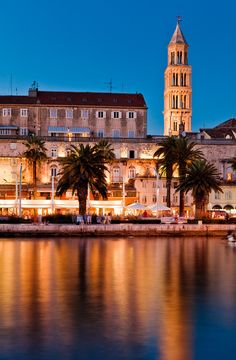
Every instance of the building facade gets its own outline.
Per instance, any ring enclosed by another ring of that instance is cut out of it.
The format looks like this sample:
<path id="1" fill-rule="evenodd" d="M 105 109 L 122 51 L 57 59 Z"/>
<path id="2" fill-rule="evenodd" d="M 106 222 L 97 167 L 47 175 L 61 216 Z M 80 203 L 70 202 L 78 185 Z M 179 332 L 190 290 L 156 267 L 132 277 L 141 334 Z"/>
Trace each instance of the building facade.
<path id="1" fill-rule="evenodd" d="M 0 138 L 9 135 L 21 137 L 27 136 L 30 131 L 39 136 L 63 139 L 68 136 L 71 140 L 83 137 L 133 138 L 145 138 L 147 131 L 147 107 L 144 98 L 142 94 L 91 93 L 71 92 L 58 92 L 40 91 L 35 87 L 29 89 L 28 96 L 0 96 Z"/>

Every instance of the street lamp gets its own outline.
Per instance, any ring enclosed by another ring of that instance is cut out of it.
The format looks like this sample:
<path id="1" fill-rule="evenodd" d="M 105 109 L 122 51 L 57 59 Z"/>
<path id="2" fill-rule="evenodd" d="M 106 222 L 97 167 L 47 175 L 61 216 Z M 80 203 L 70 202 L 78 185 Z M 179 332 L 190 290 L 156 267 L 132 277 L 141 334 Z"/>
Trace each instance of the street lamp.
<path id="1" fill-rule="evenodd" d="M 156 177 L 156 216 L 158 216 L 158 209 L 157 211 L 158 207 L 159 200 L 160 188 L 160 183 L 159 185 L 160 176 L 157 170 L 155 169 L 157 168 L 154 168 L 154 172 Z"/>
<path id="2" fill-rule="evenodd" d="M 20 165 L 20 180 L 19 195 L 19 217 L 23 216 L 22 215 L 22 206 L 21 202 L 22 188 L 22 162 Z"/>

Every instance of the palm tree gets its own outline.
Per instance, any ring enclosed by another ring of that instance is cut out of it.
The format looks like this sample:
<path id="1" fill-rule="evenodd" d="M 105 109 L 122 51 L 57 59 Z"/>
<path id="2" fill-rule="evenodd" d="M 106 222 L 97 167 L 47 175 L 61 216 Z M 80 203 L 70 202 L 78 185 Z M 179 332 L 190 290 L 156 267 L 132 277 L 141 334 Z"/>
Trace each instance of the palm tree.
<path id="1" fill-rule="evenodd" d="M 164 140 L 154 154 L 154 157 L 157 157 L 157 163 L 156 165 L 159 170 L 161 175 L 165 174 L 166 178 L 167 198 L 167 199 L 166 203 L 169 208 L 171 205 L 171 197 L 170 199 L 171 191 L 171 183 L 173 176 L 174 168 L 176 161 L 176 138 L 172 136 Z"/>
<path id="2" fill-rule="evenodd" d="M 34 134 L 33 133 L 28 136 L 27 140 L 23 143 L 26 147 L 26 149 L 23 153 L 23 155 L 28 161 L 31 166 L 32 164 L 33 178 L 33 196 L 34 200 L 36 198 L 37 186 L 37 166 L 43 161 L 47 159 L 47 153 L 46 155 L 47 150 L 45 146 L 45 142 L 43 141 L 38 137 Z"/>
<path id="3" fill-rule="evenodd" d="M 233 171 L 236 172 L 236 156 L 235 156 L 230 160 L 227 162 L 230 163 Z"/>
<path id="4" fill-rule="evenodd" d="M 176 140 L 176 155 L 175 153 L 176 163 L 178 167 L 179 177 L 180 186 L 183 183 L 186 177 L 187 170 L 188 166 L 190 166 L 193 161 L 203 158 L 203 154 L 201 150 L 195 148 L 196 144 L 196 143 L 188 139 L 188 138 L 181 137 L 177 139 Z M 180 196 L 179 203 L 179 215 L 182 216 L 184 215 L 184 196 L 185 192 L 183 188 L 181 186 L 179 193 L 180 193 L 179 198 Z"/>
<path id="5" fill-rule="evenodd" d="M 108 163 L 112 162 L 115 158 L 114 150 L 112 147 L 112 146 L 107 140 L 103 139 L 96 144 L 95 145 L 95 150 L 100 152 L 101 156 L 103 157 L 105 162 Z"/>
<path id="6" fill-rule="evenodd" d="M 182 191 L 187 193 L 191 190 L 194 199 L 195 205 L 195 218 L 201 218 L 205 213 L 206 204 L 208 203 L 209 195 L 212 190 L 216 192 L 223 192 L 220 186 L 220 177 L 218 172 L 215 166 L 204 159 L 198 159 L 193 162 L 186 170 L 186 176 L 184 180 L 180 183 L 176 190 L 177 191 Z"/>
<path id="7" fill-rule="evenodd" d="M 106 147 L 111 150 L 106 153 L 101 151 L 98 144 L 93 146 L 80 144 L 79 147 L 72 145 L 70 146 L 71 151 L 70 155 L 61 160 L 62 168 L 59 174 L 61 176 L 58 183 L 56 192 L 59 196 L 65 193 L 68 189 L 72 189 L 72 193 L 78 192 L 77 193 L 79 204 L 79 211 L 82 216 L 86 213 L 86 201 L 88 194 L 88 186 L 89 186 L 94 196 L 98 192 L 105 200 L 107 197 L 107 188 L 105 172 L 108 171 L 106 164 L 112 156 L 112 150 L 110 145 Z"/>

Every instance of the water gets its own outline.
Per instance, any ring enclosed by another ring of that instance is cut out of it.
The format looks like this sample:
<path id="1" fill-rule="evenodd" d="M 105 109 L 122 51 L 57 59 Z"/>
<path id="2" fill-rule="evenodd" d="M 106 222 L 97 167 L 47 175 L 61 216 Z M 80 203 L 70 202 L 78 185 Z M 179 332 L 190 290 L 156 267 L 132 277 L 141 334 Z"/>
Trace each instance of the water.
<path id="1" fill-rule="evenodd" d="M 43 240 L 10 239 L 0 240 L 0 360 L 48 360 L 59 359 L 98 360 L 118 360 L 122 359 L 149 360 L 235 359 L 236 343 L 236 250 L 218 239 L 199 238 L 195 239 L 182 238 L 178 239 L 158 238 L 138 239 L 134 238 L 124 239 L 62 239 Z"/>

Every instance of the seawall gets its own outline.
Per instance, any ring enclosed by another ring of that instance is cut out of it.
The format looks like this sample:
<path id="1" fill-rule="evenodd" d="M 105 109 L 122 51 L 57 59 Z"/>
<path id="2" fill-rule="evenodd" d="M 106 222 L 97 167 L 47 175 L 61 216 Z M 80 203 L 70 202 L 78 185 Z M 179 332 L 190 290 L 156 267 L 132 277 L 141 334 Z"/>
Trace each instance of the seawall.
<path id="1" fill-rule="evenodd" d="M 98 225 L 78 225 L 56 224 L 51 224 L 47 225 L 41 224 L 0 224 L 0 237 L 7 237 L 53 237 L 57 236 L 64 237 L 79 236 L 77 237 L 92 236 L 90 237 L 99 236 L 136 236 L 134 237 L 143 236 L 147 237 L 154 236 L 209 236 L 225 236 L 230 231 L 236 231 L 236 225 L 232 224 L 211 224 L 207 225 L 203 224 L 144 224 L 120 224 Z"/>

